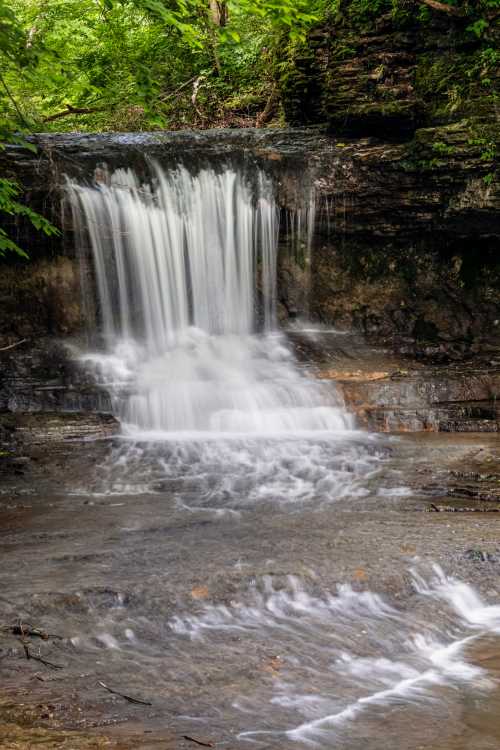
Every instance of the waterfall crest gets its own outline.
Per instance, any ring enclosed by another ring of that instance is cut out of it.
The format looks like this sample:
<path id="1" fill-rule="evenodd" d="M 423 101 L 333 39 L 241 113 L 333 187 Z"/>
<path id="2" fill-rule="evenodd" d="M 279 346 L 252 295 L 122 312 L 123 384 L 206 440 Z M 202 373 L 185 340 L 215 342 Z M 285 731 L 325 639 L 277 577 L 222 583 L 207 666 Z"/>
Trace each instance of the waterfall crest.
<path id="1" fill-rule="evenodd" d="M 279 215 L 271 180 L 261 171 L 248 180 L 245 174 L 227 166 L 221 170 L 203 169 L 192 175 L 183 165 L 166 172 L 156 165 L 152 184 L 142 184 L 131 170 L 118 169 L 104 181 L 92 187 L 69 183 L 68 190 L 81 245 L 90 244 L 95 270 L 98 304 L 108 351 L 103 355 L 93 355 L 103 380 L 112 391 L 117 414 L 131 434 L 192 432 L 218 434 L 263 433 L 267 435 L 311 431 L 343 431 L 353 426 L 330 384 L 325 386 L 301 372 L 276 325 L 276 276 Z"/>

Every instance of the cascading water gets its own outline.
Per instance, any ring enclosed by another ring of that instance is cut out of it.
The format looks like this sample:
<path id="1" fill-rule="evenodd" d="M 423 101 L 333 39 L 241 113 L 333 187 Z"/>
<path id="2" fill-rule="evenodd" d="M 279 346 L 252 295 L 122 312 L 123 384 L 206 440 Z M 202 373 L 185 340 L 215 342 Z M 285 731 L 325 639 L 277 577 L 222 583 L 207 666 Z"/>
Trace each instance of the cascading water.
<path id="1" fill-rule="evenodd" d="M 110 394 L 123 425 L 123 439 L 76 449 L 72 462 L 84 488 L 76 491 L 70 468 L 71 493 L 64 493 L 58 450 L 53 483 L 46 485 L 47 460 L 41 460 L 29 505 L 20 505 L 8 487 L 2 491 L 7 541 L 0 579 L 5 622 L 33 622 L 64 637 L 42 639 L 40 661 L 61 666 L 61 684 L 89 697 L 80 721 L 89 726 L 88 707 L 97 702 L 96 726 L 131 718 L 123 697 L 135 704 L 138 732 L 134 746 L 166 743 L 146 733 L 168 723 L 168 746 L 182 736 L 195 743 L 240 748 L 321 748 L 387 750 L 499 750 L 500 727 L 495 717 L 483 731 L 484 716 L 498 716 L 500 632 L 496 538 L 490 524 L 467 524 L 460 513 L 452 530 L 440 515 L 408 513 L 425 507 L 419 490 L 433 472 L 437 448 L 418 442 L 380 463 L 382 438 L 356 431 L 331 382 L 321 383 L 301 369 L 276 322 L 278 213 L 271 181 L 262 174 L 247 175 L 230 167 L 191 172 L 180 166 L 167 172 L 156 167 L 150 184 L 140 182 L 131 171 L 119 170 L 94 186 L 68 185 L 83 261 L 92 259 L 105 347 L 100 353 L 85 353 Z M 471 586 L 428 565 L 431 555 L 446 559 L 446 554 L 458 573 L 481 583 L 481 598 Z M 304 215 L 297 214 L 282 233 L 298 257 L 303 250 Z M 4 642 L 2 665 L 14 657 L 12 680 L 18 686 L 21 651 Z M 457 452 L 437 469 L 457 467 Z M 21 494 L 29 493 L 29 473 L 22 477 Z M 40 701 L 55 700 L 45 684 Z"/>
<path id="2" fill-rule="evenodd" d="M 354 426 L 330 383 L 327 387 L 300 372 L 282 336 L 276 331 L 276 262 L 279 216 L 270 179 L 260 172 L 251 180 L 228 166 L 220 171 L 205 169 L 191 175 L 183 165 L 167 172 L 156 166 L 154 186 L 140 183 L 132 171 L 120 169 L 96 187 L 69 186 L 75 219 L 82 239 L 89 238 L 94 261 L 98 296 L 108 355 L 98 359 L 105 381 L 113 381 L 116 409 L 127 432 L 144 438 L 147 432 L 167 436 L 184 433 L 287 435 L 308 432 L 345 432 Z"/>

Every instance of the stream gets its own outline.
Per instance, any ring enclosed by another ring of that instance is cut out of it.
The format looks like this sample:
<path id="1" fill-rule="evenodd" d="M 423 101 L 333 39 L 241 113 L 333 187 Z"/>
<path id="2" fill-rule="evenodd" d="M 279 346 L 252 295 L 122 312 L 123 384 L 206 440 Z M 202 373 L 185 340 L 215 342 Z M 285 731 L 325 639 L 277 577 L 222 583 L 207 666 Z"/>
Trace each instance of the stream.
<path id="1" fill-rule="evenodd" d="M 94 369 L 96 382 L 109 391 L 122 434 L 109 440 L 72 444 L 36 458 L 29 470 L 3 484 L 0 509 L 4 524 L 0 593 L 5 622 L 21 618 L 59 637 L 40 641 L 38 654 L 58 666 L 23 660 L 20 648 L 1 640 L 7 688 L 27 687 L 71 728 L 136 728 L 132 747 L 167 746 L 163 731 L 175 732 L 172 747 L 193 747 L 191 738 L 225 748 L 324 748 L 386 750 L 499 748 L 500 593 L 498 585 L 498 521 L 485 513 L 474 518 L 427 513 L 429 497 L 446 497 L 445 473 L 454 468 L 499 458 L 495 436 L 383 435 L 361 431 L 332 382 L 315 378 L 315 364 L 297 356 L 297 343 L 313 334 L 324 350 L 344 347 L 343 333 L 307 323 L 281 327 L 277 318 L 276 261 L 279 214 L 271 181 L 261 173 L 248 175 L 223 165 L 191 174 L 183 165 L 167 172 L 153 165 L 149 184 L 125 169 L 102 175 L 97 185 L 67 183 L 82 253 L 91 252 L 96 276 L 96 306 L 102 325 L 101 335 L 77 358 Z M 308 261 L 307 216 L 298 241 Z"/>

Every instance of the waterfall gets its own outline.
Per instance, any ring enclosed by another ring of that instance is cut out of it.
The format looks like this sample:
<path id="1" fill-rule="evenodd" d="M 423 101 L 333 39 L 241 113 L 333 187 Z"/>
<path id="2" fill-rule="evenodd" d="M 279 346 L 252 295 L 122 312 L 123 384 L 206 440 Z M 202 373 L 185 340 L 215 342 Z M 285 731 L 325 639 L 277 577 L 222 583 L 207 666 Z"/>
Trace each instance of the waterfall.
<path id="1" fill-rule="evenodd" d="M 321 384 L 301 371 L 276 323 L 276 278 L 279 213 L 271 180 L 262 171 L 249 177 L 229 166 L 217 170 L 206 168 L 192 174 L 183 165 L 167 171 L 156 165 L 151 183 L 142 183 L 131 170 L 119 169 L 92 187 L 69 182 L 68 189 L 82 251 L 90 243 L 95 271 L 98 303 L 107 350 L 104 355 L 93 355 L 102 379 L 114 394 L 115 409 L 126 430 L 133 434 L 174 434 L 188 432 L 218 434 L 277 434 L 316 431 L 343 431 L 353 426 L 331 384 Z"/>

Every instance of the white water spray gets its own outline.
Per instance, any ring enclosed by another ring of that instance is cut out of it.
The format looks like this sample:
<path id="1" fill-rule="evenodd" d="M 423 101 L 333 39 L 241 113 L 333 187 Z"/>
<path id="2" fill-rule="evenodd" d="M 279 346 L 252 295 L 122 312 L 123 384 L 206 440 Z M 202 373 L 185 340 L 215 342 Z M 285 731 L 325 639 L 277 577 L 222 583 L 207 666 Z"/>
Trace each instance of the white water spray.
<path id="1" fill-rule="evenodd" d="M 69 184 L 69 192 L 81 242 L 90 241 L 94 263 L 100 313 L 108 349 L 106 356 L 94 355 L 104 381 L 115 395 L 115 408 L 129 434 L 140 438 L 192 434 L 228 435 L 257 434 L 271 435 L 344 432 L 353 426 L 331 384 L 322 384 L 306 376 L 297 367 L 283 337 L 276 331 L 276 278 L 279 214 L 270 180 L 261 172 L 252 180 L 228 167 L 219 172 L 206 168 L 193 175 L 181 166 L 167 172 L 156 166 L 154 185 L 141 184 L 132 171 L 120 169 L 95 188 Z"/>
<path id="2" fill-rule="evenodd" d="M 366 730 L 378 719 L 388 725 L 396 711 L 423 711 L 430 705 L 439 705 L 442 713 L 460 690 L 472 690 L 476 696 L 496 687 L 494 676 L 474 661 L 474 651 L 484 638 L 498 638 L 500 631 L 500 606 L 485 603 L 470 585 L 445 575 L 436 565 L 430 579 L 413 570 L 415 595 L 409 608 L 397 608 L 380 596 L 367 590 L 357 591 L 345 583 L 332 593 L 313 593 L 296 576 L 275 585 L 272 576 L 252 584 L 244 599 L 217 605 L 206 603 L 199 614 L 174 617 L 168 625 L 183 645 L 188 658 L 194 653 L 188 642 L 223 643 L 225 658 L 229 658 L 231 638 L 237 638 L 239 650 L 252 655 L 262 644 L 279 643 L 279 657 L 272 660 L 274 676 L 270 689 L 262 683 L 252 695 L 238 697 L 232 705 L 241 715 L 240 722 L 249 726 L 255 720 L 257 728 L 242 731 L 238 739 L 251 741 L 256 747 L 288 747 L 286 740 L 313 747 L 365 747 L 352 741 L 356 736 L 366 737 Z"/>

